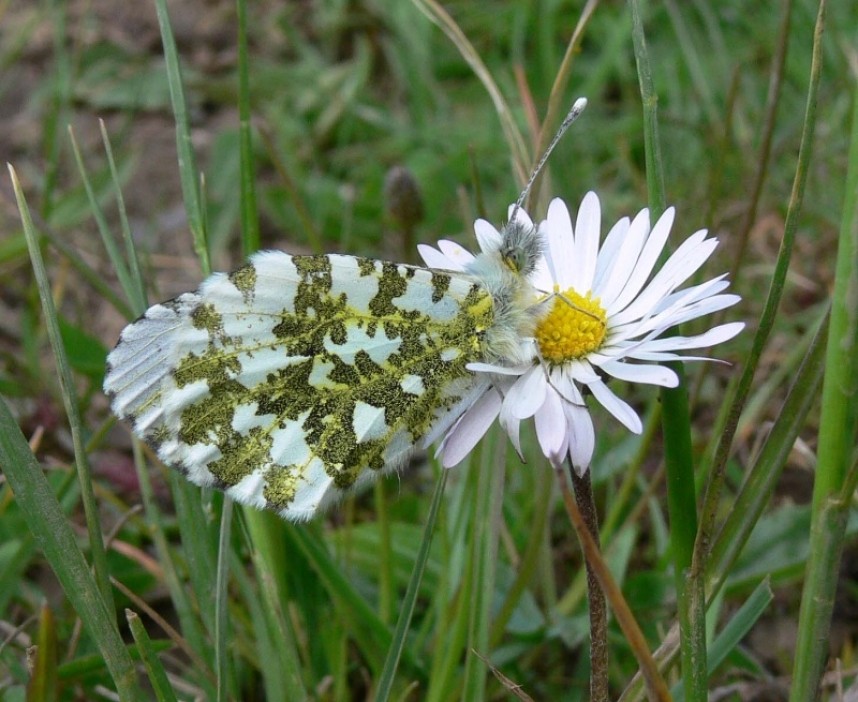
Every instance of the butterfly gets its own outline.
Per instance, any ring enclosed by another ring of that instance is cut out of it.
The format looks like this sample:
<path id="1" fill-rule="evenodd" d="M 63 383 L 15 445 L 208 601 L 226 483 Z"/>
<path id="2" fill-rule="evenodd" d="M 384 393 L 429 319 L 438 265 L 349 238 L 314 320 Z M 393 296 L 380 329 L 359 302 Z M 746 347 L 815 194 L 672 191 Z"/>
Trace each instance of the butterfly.
<path id="1" fill-rule="evenodd" d="M 579 100 L 531 176 L 499 238 L 460 271 L 434 269 L 338 254 L 301 256 L 275 251 L 258 252 L 236 271 L 211 275 L 197 290 L 155 305 L 122 331 L 118 344 L 108 356 L 104 388 L 115 414 L 130 423 L 134 433 L 154 448 L 159 458 L 197 485 L 215 487 L 242 504 L 274 510 L 287 520 L 308 520 L 352 490 L 402 466 L 414 452 L 438 440 L 490 386 L 486 376 L 468 370 L 469 363 L 519 364 L 528 358 L 530 346 L 524 342 L 535 324 L 529 278 L 541 256 L 542 238 L 519 208 L 555 143 L 587 103 Z"/>
<path id="2" fill-rule="evenodd" d="M 472 362 L 521 362 L 531 321 L 527 279 L 542 246 L 536 228 L 517 221 L 503 229 L 501 246 L 477 256 L 462 273 L 342 255 L 293 256 L 279 251 L 261 251 L 232 273 L 211 275 L 198 290 L 150 307 L 140 319 L 126 327 L 108 358 L 104 388 L 116 415 L 131 422 L 134 433 L 153 447 L 161 460 L 182 472 L 194 484 L 218 488 L 240 503 L 271 509 L 290 521 L 310 518 L 354 488 L 403 465 L 414 451 L 438 439 L 484 391 L 488 381 L 466 368 Z"/>

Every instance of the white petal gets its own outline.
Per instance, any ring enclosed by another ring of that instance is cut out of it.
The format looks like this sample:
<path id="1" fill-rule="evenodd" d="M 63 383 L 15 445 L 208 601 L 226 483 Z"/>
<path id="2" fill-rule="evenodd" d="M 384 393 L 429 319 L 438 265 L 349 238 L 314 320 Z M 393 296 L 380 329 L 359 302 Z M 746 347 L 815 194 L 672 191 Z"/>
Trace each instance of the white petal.
<path id="1" fill-rule="evenodd" d="M 547 294 L 554 290 L 554 281 L 551 267 L 545 253 L 547 248 L 548 234 L 548 229 L 547 222 L 544 220 L 538 224 L 538 229 L 540 238 L 543 243 L 543 254 L 539 257 L 534 271 L 529 277 L 529 281 L 537 291 Z"/>
<path id="2" fill-rule="evenodd" d="M 469 251 L 454 241 L 446 240 L 438 240 L 438 247 L 443 254 L 457 265 L 456 270 L 464 270 L 466 266 L 474 260 L 475 256 Z"/>
<path id="3" fill-rule="evenodd" d="M 600 366 L 603 371 L 618 379 L 632 382 L 655 385 L 666 387 L 676 387 L 679 381 L 677 375 L 670 369 L 662 366 L 633 364 L 616 361 L 612 361 Z"/>
<path id="4" fill-rule="evenodd" d="M 709 360 L 707 359 L 681 356 L 673 352 L 661 351 L 653 351 L 649 349 L 648 345 L 645 343 L 631 349 L 617 358 L 662 363 L 674 361 L 689 360 Z"/>
<path id="5" fill-rule="evenodd" d="M 438 450 L 443 467 L 450 468 L 461 462 L 473 449 L 477 443 L 485 434 L 499 413 L 503 399 L 496 390 L 492 389 L 484 394 L 472 407 L 467 410 L 454 427 L 447 435 Z"/>
<path id="6" fill-rule="evenodd" d="M 423 244 L 417 244 L 418 252 L 421 257 L 427 266 L 431 268 L 462 271 L 463 269 L 439 251 L 429 245 Z"/>
<path id="7" fill-rule="evenodd" d="M 574 381 L 584 384 L 598 381 L 600 378 L 593 366 L 588 360 L 580 359 L 566 364 L 563 367 L 564 371 L 567 372 Z M 606 358 L 605 361 L 611 360 L 610 358 Z"/>
<path id="8" fill-rule="evenodd" d="M 643 275 L 646 280 L 658 262 L 667 240 L 675 218 L 675 207 L 668 207 L 661 215 L 651 229 L 636 266 L 637 272 Z"/>
<path id="9" fill-rule="evenodd" d="M 656 335 L 663 333 L 666 329 L 683 323 L 721 310 L 736 304 L 741 298 L 735 295 L 717 295 L 711 298 L 702 299 L 686 306 L 683 301 L 679 300 L 669 308 L 661 311 L 657 314 L 636 324 L 632 336 L 636 337 L 649 332 L 654 331 Z"/>
<path id="10" fill-rule="evenodd" d="M 520 420 L 512 416 L 509 411 L 510 407 L 505 401 L 500 410 L 499 422 L 504 431 L 506 432 L 518 455 L 523 459 L 523 455 L 520 440 Z"/>
<path id="11" fill-rule="evenodd" d="M 629 320 L 639 318 L 656 308 L 662 300 L 698 270 L 711 255 L 717 245 L 717 240 L 712 239 L 705 241 L 700 238 L 706 234 L 704 230 L 687 239 L 670 258 L 647 286 L 640 292 L 635 300 L 625 309 L 620 312 L 618 309 L 609 310 L 609 315 L 619 323 L 623 323 Z"/>
<path id="12" fill-rule="evenodd" d="M 691 362 L 702 361 L 726 365 L 730 365 L 730 363 L 721 359 L 709 356 L 689 356 L 666 352 L 637 352 L 629 353 L 625 358 L 643 361 L 659 363 L 665 363 L 677 361 L 683 362 Z"/>
<path id="13" fill-rule="evenodd" d="M 584 293 L 591 290 L 594 280 L 601 233 L 601 215 L 599 199 L 595 192 L 590 191 L 585 195 L 579 208 L 575 226 L 574 251 L 572 258 L 562 264 L 571 268 L 573 284 L 577 291 Z M 566 286 L 560 288 L 565 291 Z"/>
<path id="14" fill-rule="evenodd" d="M 675 214 L 674 208 L 668 208 L 655 224 L 647 239 L 640 256 L 619 299 L 614 301 L 610 308 L 606 308 L 609 316 L 613 317 L 630 305 L 637 302 L 642 290 L 649 279 L 663 249 Z M 646 310 L 653 305 L 659 298 L 655 293 L 662 289 L 659 285 L 650 294 L 651 302 L 642 309 Z M 669 293 L 673 288 L 665 290 L 664 294 Z"/>
<path id="15" fill-rule="evenodd" d="M 560 290 L 565 290 L 573 286 L 572 271 L 570 266 L 574 253 L 574 234 L 570 216 L 565 203 L 560 198 L 554 198 L 549 205 L 546 222 L 547 240 L 547 253 L 548 263 L 554 283 L 560 286 Z"/>
<path id="16" fill-rule="evenodd" d="M 509 367 L 479 362 L 473 362 L 466 365 L 466 369 L 476 372 L 490 373 L 498 375 L 518 376 L 523 374 L 532 367 L 533 363 L 528 363 L 516 366 Z"/>
<path id="17" fill-rule="evenodd" d="M 583 475 L 589 467 L 595 447 L 595 432 L 590 414 L 586 408 L 569 404 L 564 404 L 564 409 L 567 417 L 569 440 L 569 453 L 574 469 L 579 476 Z"/>
<path id="18" fill-rule="evenodd" d="M 599 352 L 595 352 L 588 355 L 587 360 L 596 368 L 602 368 L 606 365 L 624 358 L 635 348 L 640 344 L 623 344 L 615 346 L 601 348 Z"/>
<path id="19" fill-rule="evenodd" d="M 528 278 L 532 286 L 534 291 L 540 295 L 551 295 L 554 289 L 554 282 L 551 271 L 548 265 L 548 259 L 541 256 L 534 271 Z"/>
<path id="20" fill-rule="evenodd" d="M 593 383 L 587 385 L 601 405 L 606 409 L 621 423 L 633 433 L 638 434 L 642 433 L 642 424 L 639 416 L 631 406 L 612 392 L 605 383 L 601 382 Z"/>
<path id="21" fill-rule="evenodd" d="M 515 203 L 509 205 L 507 214 L 508 220 L 512 221 L 513 213 L 515 213 L 515 221 L 520 223 L 528 227 L 534 227 L 533 223 L 527 212 L 521 207 L 516 208 Z"/>
<path id="22" fill-rule="evenodd" d="M 596 354 L 592 354 L 588 357 L 592 364 L 600 369 L 609 364 L 619 362 L 631 357 L 642 349 L 646 349 L 648 344 L 651 339 L 644 339 L 635 341 L 618 343 L 609 347 L 604 347 Z"/>
<path id="23" fill-rule="evenodd" d="M 546 396 L 545 403 L 536 413 L 534 419 L 537 437 L 543 453 L 555 464 L 562 462 L 564 452 L 563 449 L 566 444 L 566 434 L 567 424 L 562 402 L 558 394 L 550 390 Z"/>
<path id="24" fill-rule="evenodd" d="M 663 225 L 668 222 L 672 223 L 674 212 L 673 208 L 669 208 L 657 222 L 654 228 L 648 233 L 644 244 L 619 298 L 612 303 L 607 309 L 609 316 L 614 316 L 635 300 L 651 274 L 653 269 L 657 262 L 663 248 L 669 229 Z"/>
<path id="25" fill-rule="evenodd" d="M 662 300 L 656 308 L 657 312 L 674 305 L 680 298 L 684 304 L 690 304 L 695 301 L 716 295 L 729 287 L 729 282 L 726 278 L 726 274 L 722 274 L 714 278 L 703 283 L 673 292 Z"/>
<path id="26" fill-rule="evenodd" d="M 684 336 L 667 337 L 649 341 L 642 345 L 640 352 L 659 352 L 703 348 L 707 348 L 731 339 L 741 332 L 745 325 L 742 321 L 721 325 L 698 335 L 688 337 Z M 628 354 L 633 357 L 640 351 L 636 349 L 634 354 Z"/>
<path id="27" fill-rule="evenodd" d="M 642 315 L 640 319 L 626 319 L 630 309 L 609 319 L 609 343 L 619 340 L 639 337 L 654 330 L 662 331 L 680 323 L 730 306 L 740 300 L 739 296 L 714 294 L 725 288 L 725 281 L 721 280 L 722 276 L 692 288 L 675 292 L 661 299 L 653 308 Z"/>
<path id="28" fill-rule="evenodd" d="M 685 350 L 683 340 L 696 337 L 686 337 L 678 336 L 656 339 L 651 335 L 647 339 L 632 343 L 625 343 L 606 349 L 602 349 L 598 357 L 591 357 L 591 361 L 601 368 L 607 363 L 624 359 L 629 359 L 662 363 L 672 361 L 706 361 L 723 362 L 718 359 L 707 356 L 691 356 L 676 354 L 673 350 Z M 723 326 L 729 327 L 723 332 L 708 338 L 705 346 L 696 341 L 689 348 L 712 346 L 733 337 L 744 327 L 744 323 L 731 323 Z M 733 327 L 738 324 L 738 328 Z"/>
<path id="29" fill-rule="evenodd" d="M 595 297 L 601 297 L 605 279 L 607 275 L 612 269 L 616 257 L 621 256 L 620 249 L 625 246 L 625 238 L 629 231 L 630 221 L 628 217 L 623 217 L 610 230 L 598 252 L 596 271 L 591 289 Z"/>
<path id="30" fill-rule="evenodd" d="M 548 393 L 555 392 L 563 401 L 575 404 L 584 404 L 583 397 L 577 387 L 573 373 L 570 370 L 568 363 L 558 367 L 551 367 L 548 371 L 547 383 L 548 387 Z"/>
<path id="31" fill-rule="evenodd" d="M 648 320 L 641 321 L 637 320 L 631 323 L 617 326 L 613 326 L 609 319 L 609 328 L 602 346 L 599 352 L 608 353 L 609 348 L 628 342 L 648 332 L 644 326 Z"/>
<path id="32" fill-rule="evenodd" d="M 671 326 L 714 313 L 732 306 L 741 301 L 741 297 L 733 294 L 723 294 L 714 296 L 693 303 L 685 306 L 681 311 L 672 313 L 672 317 L 678 321 L 671 321 Z"/>
<path id="33" fill-rule="evenodd" d="M 564 463 L 569 454 L 570 444 L 572 438 L 571 430 L 568 423 L 568 420 L 564 418 L 564 422 L 565 429 L 563 433 L 563 442 L 558 455 L 554 458 L 548 458 L 554 468 L 565 468 Z M 564 416 L 565 418 L 565 409 L 564 411 Z"/>
<path id="34" fill-rule="evenodd" d="M 626 294 L 626 287 L 634 270 L 639 256 L 649 233 L 649 209 L 642 209 L 632 221 L 622 245 L 617 254 L 608 264 L 600 294 L 602 306 L 607 310 L 614 309 L 623 309 L 633 298 L 637 291 L 630 290 Z"/>
<path id="35" fill-rule="evenodd" d="M 477 219 L 474 224 L 474 229 L 481 251 L 486 252 L 496 251 L 500 247 L 502 240 L 501 234 L 498 231 L 491 223 L 483 219 Z"/>
<path id="36" fill-rule="evenodd" d="M 708 298 L 686 305 L 681 301 L 649 317 L 638 321 L 629 326 L 635 330 L 631 337 L 641 337 L 645 335 L 651 338 L 661 335 L 666 330 L 689 321 L 705 316 L 729 307 L 737 303 L 741 298 L 734 295 L 717 295 L 712 298 Z"/>
<path id="37" fill-rule="evenodd" d="M 534 415 L 545 401 L 547 386 L 544 369 L 540 366 L 534 366 L 517 380 L 508 393 L 505 399 L 505 406 L 509 406 L 511 415 L 518 419 L 525 419 Z"/>
<path id="38" fill-rule="evenodd" d="M 719 344 L 731 339 L 738 335 L 746 326 L 744 322 L 733 322 L 717 326 L 698 336 L 702 337 L 706 337 L 705 341 L 709 345 Z"/>

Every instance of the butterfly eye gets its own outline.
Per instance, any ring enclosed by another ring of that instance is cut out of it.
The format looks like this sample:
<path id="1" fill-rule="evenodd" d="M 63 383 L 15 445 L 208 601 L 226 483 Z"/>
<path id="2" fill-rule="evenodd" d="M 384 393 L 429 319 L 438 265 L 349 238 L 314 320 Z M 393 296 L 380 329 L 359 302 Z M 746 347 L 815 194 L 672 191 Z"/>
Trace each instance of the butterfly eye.
<path id="1" fill-rule="evenodd" d="M 506 265 L 515 273 L 521 273 L 524 262 L 524 257 L 523 252 L 519 249 L 512 248 L 502 253 L 502 257 Z"/>

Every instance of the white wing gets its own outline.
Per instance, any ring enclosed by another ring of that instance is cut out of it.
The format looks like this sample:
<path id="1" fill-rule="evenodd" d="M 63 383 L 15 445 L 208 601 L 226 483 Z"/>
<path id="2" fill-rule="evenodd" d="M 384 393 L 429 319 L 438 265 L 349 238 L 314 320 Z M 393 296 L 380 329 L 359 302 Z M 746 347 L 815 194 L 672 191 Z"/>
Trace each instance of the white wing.
<path id="1" fill-rule="evenodd" d="M 196 291 L 152 307 L 138 321 L 126 327 L 109 358 L 105 386 L 116 415 L 131 420 L 135 433 L 156 448 L 160 458 L 198 485 L 218 487 L 241 503 L 275 510 L 287 519 L 308 519 L 351 488 L 373 479 L 381 472 L 398 468 L 429 433 L 438 437 L 488 386 L 465 367 L 485 357 L 495 314 L 493 298 L 475 276 L 338 255 L 294 257 L 280 252 L 261 252 L 232 274 L 214 274 Z"/>

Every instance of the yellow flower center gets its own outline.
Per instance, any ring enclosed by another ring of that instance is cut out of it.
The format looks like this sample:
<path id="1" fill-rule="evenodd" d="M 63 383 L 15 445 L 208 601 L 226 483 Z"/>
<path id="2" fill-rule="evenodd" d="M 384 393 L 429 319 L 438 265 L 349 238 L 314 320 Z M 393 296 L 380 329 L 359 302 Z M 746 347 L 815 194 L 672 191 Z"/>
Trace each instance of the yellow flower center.
<path id="1" fill-rule="evenodd" d="M 535 336 L 543 359 L 553 363 L 558 364 L 580 358 L 600 348 L 605 337 L 607 326 L 607 316 L 598 298 L 592 298 L 589 293 L 583 296 L 570 289 L 564 292 L 556 292 L 553 297 L 553 303 L 549 312 L 536 325 Z"/>

